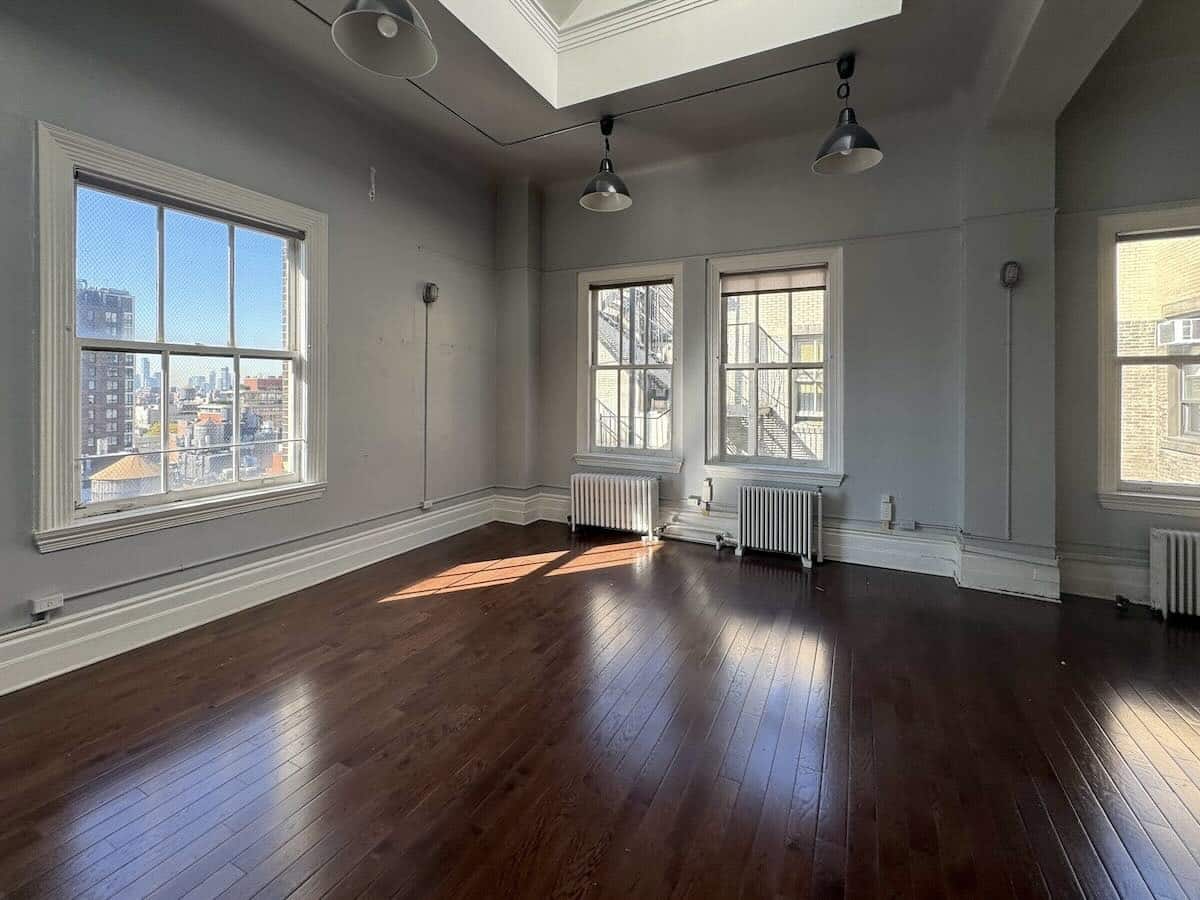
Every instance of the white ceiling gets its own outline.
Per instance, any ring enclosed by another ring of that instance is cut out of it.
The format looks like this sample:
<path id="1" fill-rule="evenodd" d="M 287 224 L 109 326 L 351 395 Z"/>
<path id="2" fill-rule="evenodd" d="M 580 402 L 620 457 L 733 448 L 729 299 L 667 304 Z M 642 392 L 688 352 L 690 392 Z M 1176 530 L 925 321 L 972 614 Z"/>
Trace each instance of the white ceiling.
<path id="1" fill-rule="evenodd" d="M 418 0 L 441 53 L 438 67 L 418 84 L 424 90 L 500 141 L 509 141 L 766 75 L 855 51 L 860 59 L 852 99 L 865 125 L 898 112 L 944 104 L 973 81 L 978 62 L 990 39 L 998 4 L 995 0 L 906 0 L 903 14 L 561 109 L 555 109 L 436 0 Z M 340 10 L 343 0 L 202 0 L 231 27 L 245 30 L 288 70 L 356 104 L 405 134 L 485 168 L 495 176 L 528 175 L 542 182 L 590 174 L 598 161 L 599 133 L 595 126 L 510 148 L 497 147 L 407 81 L 374 76 L 340 56 L 319 16 L 331 21 Z M 838 105 L 833 93 L 838 79 L 829 65 L 690 100 L 619 120 L 614 138 L 614 154 L 620 167 L 628 169 L 830 126 Z M 545 0 L 567 7 L 567 0 Z"/>

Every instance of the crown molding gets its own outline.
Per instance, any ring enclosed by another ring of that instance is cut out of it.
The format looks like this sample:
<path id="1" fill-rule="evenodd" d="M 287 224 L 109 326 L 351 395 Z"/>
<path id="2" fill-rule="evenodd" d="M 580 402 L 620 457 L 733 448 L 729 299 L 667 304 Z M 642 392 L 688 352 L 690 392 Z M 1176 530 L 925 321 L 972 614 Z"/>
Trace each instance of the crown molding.
<path id="1" fill-rule="evenodd" d="M 510 4 L 553 51 L 559 53 L 598 42 L 626 31 L 715 2 L 717 0 L 643 0 L 635 5 L 597 16 L 578 23 L 560 26 L 541 4 L 540 0 L 509 0 Z"/>

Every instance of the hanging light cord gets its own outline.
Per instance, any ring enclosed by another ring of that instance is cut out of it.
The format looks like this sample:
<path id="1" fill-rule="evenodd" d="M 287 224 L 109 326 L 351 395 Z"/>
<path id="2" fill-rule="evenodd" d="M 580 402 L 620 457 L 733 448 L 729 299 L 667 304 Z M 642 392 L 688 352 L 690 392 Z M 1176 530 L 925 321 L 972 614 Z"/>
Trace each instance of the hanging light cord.
<path id="1" fill-rule="evenodd" d="M 658 109 L 675 104 L 708 96 L 801 72 L 837 63 L 836 57 L 793 67 L 788 69 L 646 105 L 611 114 L 614 120 Z M 601 119 L 593 119 L 544 132 L 508 141 L 498 139 L 441 100 L 413 79 L 406 78 L 407 83 L 497 147 L 508 148 L 561 135 L 584 128 L 593 127 L 600 123 Z M 328 27 L 334 24 L 302 0 L 293 0 L 298 6 Z"/>

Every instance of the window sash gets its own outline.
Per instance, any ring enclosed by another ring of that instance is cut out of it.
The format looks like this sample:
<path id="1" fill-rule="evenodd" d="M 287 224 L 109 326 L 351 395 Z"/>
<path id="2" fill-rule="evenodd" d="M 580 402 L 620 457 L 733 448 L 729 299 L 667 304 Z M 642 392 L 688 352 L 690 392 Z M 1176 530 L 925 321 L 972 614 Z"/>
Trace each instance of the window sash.
<path id="1" fill-rule="evenodd" d="M 1189 441 L 1200 438 L 1200 433 L 1187 432 L 1183 430 L 1186 403 L 1182 399 L 1183 366 L 1197 366 L 1196 357 L 1184 355 L 1133 358 L 1116 356 L 1114 345 L 1110 352 L 1109 364 L 1113 375 L 1115 390 L 1114 396 L 1116 411 L 1115 419 L 1116 427 L 1114 438 L 1116 451 L 1115 458 L 1117 489 L 1121 491 L 1156 494 L 1200 496 L 1200 484 L 1190 484 L 1175 482 L 1154 482 L 1126 479 L 1121 476 L 1124 458 L 1122 439 L 1124 408 L 1122 400 L 1122 377 L 1124 369 L 1148 366 L 1176 366 L 1179 382 L 1174 402 L 1169 402 L 1168 407 L 1176 418 L 1177 436 Z"/>
<path id="2" fill-rule="evenodd" d="M 79 329 L 73 324 L 76 370 L 83 352 L 121 352 L 156 355 L 161 359 L 159 408 L 160 450 L 146 453 L 135 451 L 90 456 L 76 455 L 73 459 L 73 505 L 77 515 L 86 516 L 207 496 L 229 494 L 302 481 L 307 444 L 301 386 L 306 376 L 299 345 L 298 282 L 305 232 L 281 227 L 76 169 L 75 191 L 81 186 L 156 205 L 157 238 L 156 341 L 78 336 Z M 193 450 L 222 448 L 166 448 L 170 411 L 170 363 L 172 356 L 213 356 L 230 359 L 233 365 L 232 429 L 235 440 L 228 447 L 235 448 L 267 443 L 286 443 L 295 448 L 290 459 L 291 471 L 283 475 L 242 480 L 240 453 L 233 449 L 233 480 L 223 484 L 170 488 L 168 464 L 161 465 L 161 491 L 151 495 L 85 503 L 82 494 L 82 467 L 85 461 L 140 455 L 168 456 Z M 227 227 L 227 344 L 219 345 L 165 341 L 165 213 L 168 208 L 222 222 Z M 238 345 L 236 322 L 236 230 L 239 226 L 285 238 L 287 257 L 285 350 Z M 241 393 L 241 359 L 289 361 L 291 383 L 288 414 L 289 435 L 278 442 L 240 442 Z M 77 371 L 73 396 L 77 408 L 82 391 Z M 78 311 L 77 298 L 72 298 L 71 320 L 74 324 Z M 78 226 L 78 216 L 72 223 L 72 243 Z M 80 440 L 74 440 L 74 454 L 80 454 Z"/>
<path id="3" fill-rule="evenodd" d="M 588 286 L 589 354 L 588 400 L 588 451 L 599 453 L 636 453 L 640 455 L 671 456 L 676 439 L 674 417 L 676 403 L 675 364 L 677 350 L 675 346 L 676 296 L 672 290 L 672 351 L 670 363 L 651 362 L 650 288 L 675 284 L 674 279 L 652 279 L 617 283 L 596 284 Z M 642 384 L 644 408 L 637 415 L 631 407 L 627 417 L 617 410 L 618 423 L 615 429 L 617 440 L 616 446 L 599 444 L 598 423 L 601 417 L 597 392 L 597 373 L 611 372 L 616 375 L 619 395 L 622 372 L 630 373 L 630 404 L 634 402 L 635 391 L 631 386 L 639 380 Z M 666 372 L 671 381 L 670 396 L 671 411 L 666 417 L 666 424 L 671 433 L 667 448 L 649 448 L 651 411 L 644 401 L 646 378 L 652 372 Z M 619 311 L 618 340 L 615 355 L 617 362 L 599 363 L 600 331 L 600 292 L 614 290 L 620 293 L 622 301 Z M 628 332 L 625 326 L 623 302 L 625 291 L 642 287 L 645 291 L 644 315 L 638 320 L 635 307 L 631 312 Z M 632 446 L 621 432 L 620 420 L 628 419 L 630 429 L 635 418 L 641 418 L 641 446 Z M 635 363 L 636 331 L 641 331 L 644 361 Z M 630 362 L 624 362 L 627 352 Z"/>
<path id="4" fill-rule="evenodd" d="M 797 422 L 820 422 L 828 425 L 824 410 L 820 415 L 796 415 L 795 383 L 790 373 L 796 370 L 825 371 L 830 354 L 829 315 L 829 289 L 826 266 L 797 268 L 793 277 L 788 271 L 780 271 L 779 276 L 785 283 L 790 276 L 796 286 L 786 289 L 767 288 L 755 291 L 721 291 L 719 299 L 719 318 L 721 333 L 719 337 L 719 379 L 717 405 L 718 415 L 717 427 L 720 452 L 718 459 L 724 462 L 827 466 L 829 454 L 826 440 L 820 459 L 804 460 L 794 457 L 794 430 Z M 759 371 L 786 371 L 787 449 L 785 456 L 764 456 L 759 453 L 758 399 L 760 394 Z M 821 338 L 823 362 L 818 363 L 793 361 L 795 336 L 793 332 L 794 294 L 825 292 Z M 749 453 L 745 455 L 729 453 L 726 439 L 728 383 L 728 372 L 752 372 L 750 425 L 748 429 Z M 760 300 L 763 295 L 786 294 L 788 298 L 786 339 L 788 358 L 786 362 L 758 362 L 760 326 Z M 729 343 L 728 298 L 754 296 L 754 317 L 752 322 L 739 324 L 752 325 L 754 330 L 753 352 L 754 362 L 732 362 L 728 361 Z M 721 286 L 737 283 L 740 275 L 721 275 Z M 816 284 L 818 271 L 821 284 Z"/>

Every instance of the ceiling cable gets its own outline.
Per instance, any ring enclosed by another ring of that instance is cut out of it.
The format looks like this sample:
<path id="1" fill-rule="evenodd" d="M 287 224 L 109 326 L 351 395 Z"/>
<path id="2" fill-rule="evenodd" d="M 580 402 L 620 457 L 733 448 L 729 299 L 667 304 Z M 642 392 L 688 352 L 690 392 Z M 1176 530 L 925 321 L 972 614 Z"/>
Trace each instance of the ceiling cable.
<path id="1" fill-rule="evenodd" d="M 736 82 L 611 114 L 605 118 L 618 119 L 713 95 L 804 71 L 838 63 L 835 57 Z M 581 129 L 593 127 L 601 123 L 601 119 L 597 118 L 509 141 L 500 140 L 437 97 L 412 78 L 404 78 L 407 82 L 431 100 L 497 147 L 508 148 L 557 136 Z M 332 23 L 302 0 L 293 0 L 298 6 L 331 29 Z"/>

